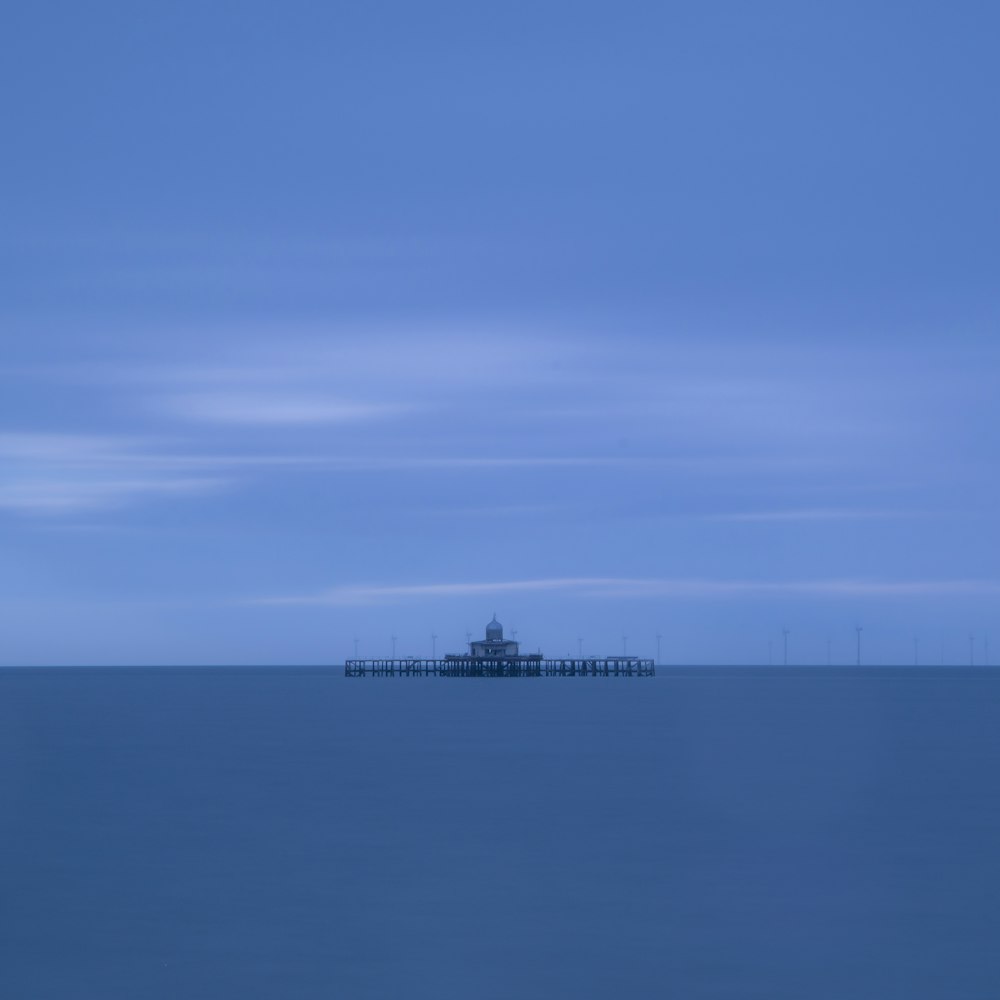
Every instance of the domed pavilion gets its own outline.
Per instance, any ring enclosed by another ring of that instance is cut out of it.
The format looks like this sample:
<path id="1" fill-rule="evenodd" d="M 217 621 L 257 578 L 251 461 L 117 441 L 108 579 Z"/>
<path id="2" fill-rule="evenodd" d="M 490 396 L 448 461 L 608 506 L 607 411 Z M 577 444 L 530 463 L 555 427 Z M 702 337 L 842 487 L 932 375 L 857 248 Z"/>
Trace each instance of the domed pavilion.
<path id="1" fill-rule="evenodd" d="M 470 642 L 470 653 L 471 657 L 496 658 L 509 658 L 518 656 L 519 645 L 516 641 L 503 639 L 503 628 L 494 614 L 493 618 L 487 625 L 485 631 L 485 639 Z"/>

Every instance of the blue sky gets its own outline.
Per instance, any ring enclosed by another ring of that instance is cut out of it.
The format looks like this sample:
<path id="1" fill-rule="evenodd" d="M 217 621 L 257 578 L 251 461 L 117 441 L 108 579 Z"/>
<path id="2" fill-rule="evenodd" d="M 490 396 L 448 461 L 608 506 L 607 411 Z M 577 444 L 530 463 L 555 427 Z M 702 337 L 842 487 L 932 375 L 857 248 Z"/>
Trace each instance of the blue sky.
<path id="1" fill-rule="evenodd" d="M 527 646 L 552 654 L 629 650 L 675 662 L 765 662 L 780 659 L 784 627 L 795 662 L 853 661 L 856 624 L 869 662 L 954 662 L 983 661 L 1000 602 L 998 543 L 1000 147 L 993 122 L 1000 75 L 994 51 L 1000 17 L 989 3 L 382 4 L 21 4 L 6 15 L 0 82 L 5 141 L 0 192 L 0 663 L 324 662 L 385 653 L 456 650 L 496 612 Z"/>

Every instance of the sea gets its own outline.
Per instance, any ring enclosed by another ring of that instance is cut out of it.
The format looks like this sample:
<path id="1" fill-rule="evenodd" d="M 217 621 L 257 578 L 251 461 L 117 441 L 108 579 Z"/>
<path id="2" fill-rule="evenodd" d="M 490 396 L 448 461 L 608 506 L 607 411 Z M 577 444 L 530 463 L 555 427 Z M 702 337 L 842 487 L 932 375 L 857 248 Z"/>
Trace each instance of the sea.
<path id="1" fill-rule="evenodd" d="M 160 668 L 0 669 L 0 997 L 18 1000 L 570 1000 L 641 998 L 700 1000 L 995 1000 L 1000 996 L 1000 669 L 671 667 L 650 678 L 344 678 L 342 668 Z"/>

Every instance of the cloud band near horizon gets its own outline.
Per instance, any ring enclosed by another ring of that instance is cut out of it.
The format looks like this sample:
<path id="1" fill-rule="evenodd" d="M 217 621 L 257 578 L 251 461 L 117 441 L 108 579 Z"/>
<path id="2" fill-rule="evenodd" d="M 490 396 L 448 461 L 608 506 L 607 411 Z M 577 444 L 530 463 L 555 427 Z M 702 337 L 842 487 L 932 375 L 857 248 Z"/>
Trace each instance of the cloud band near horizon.
<path id="1" fill-rule="evenodd" d="M 971 596 L 1000 595 L 1000 581 L 976 579 L 903 581 L 850 579 L 831 579 L 780 581 L 648 578 L 569 577 L 506 581 L 454 582 L 396 585 L 356 584 L 338 586 L 316 594 L 255 598 L 250 603 L 261 605 L 361 606 L 424 599 L 474 597 L 533 592 L 572 593 L 584 598 L 724 598 L 785 596 L 843 598 L 873 597 L 877 598 Z"/>

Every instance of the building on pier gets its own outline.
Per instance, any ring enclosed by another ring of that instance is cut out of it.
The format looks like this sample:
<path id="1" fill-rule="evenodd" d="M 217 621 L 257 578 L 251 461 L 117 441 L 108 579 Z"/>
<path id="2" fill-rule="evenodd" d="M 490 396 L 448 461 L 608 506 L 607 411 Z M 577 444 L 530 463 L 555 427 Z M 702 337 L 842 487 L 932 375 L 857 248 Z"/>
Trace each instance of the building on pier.
<path id="1" fill-rule="evenodd" d="M 523 660 L 527 661 L 538 660 L 542 658 L 541 653 L 531 654 L 522 658 L 519 653 L 519 644 L 513 640 L 504 639 L 503 628 L 494 614 L 491 622 L 487 624 L 484 639 L 470 641 L 467 654 L 447 654 L 445 660 L 485 659 L 492 662 L 497 660 L 512 661 Z"/>

